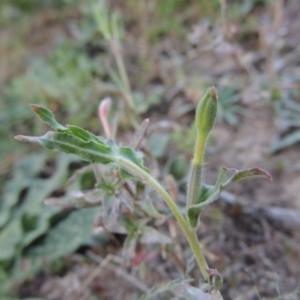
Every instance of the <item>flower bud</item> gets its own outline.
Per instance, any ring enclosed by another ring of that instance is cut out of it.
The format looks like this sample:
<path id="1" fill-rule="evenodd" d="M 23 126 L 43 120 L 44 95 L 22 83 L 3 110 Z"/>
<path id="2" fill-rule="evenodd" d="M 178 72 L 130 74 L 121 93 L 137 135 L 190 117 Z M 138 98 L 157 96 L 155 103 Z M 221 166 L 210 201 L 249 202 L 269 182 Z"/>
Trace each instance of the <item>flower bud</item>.
<path id="1" fill-rule="evenodd" d="M 213 127 L 216 118 L 217 110 L 217 91 L 215 87 L 211 87 L 201 99 L 198 105 L 196 112 L 196 127 L 199 133 L 199 130 L 207 136 Z"/>
<path id="2" fill-rule="evenodd" d="M 106 137 L 109 138 L 111 137 L 111 131 L 108 119 L 109 111 L 111 106 L 111 102 L 112 102 L 111 98 L 107 97 L 108 98 L 103 99 L 99 105 L 98 114 L 100 120 L 101 120 L 105 133 Z"/>

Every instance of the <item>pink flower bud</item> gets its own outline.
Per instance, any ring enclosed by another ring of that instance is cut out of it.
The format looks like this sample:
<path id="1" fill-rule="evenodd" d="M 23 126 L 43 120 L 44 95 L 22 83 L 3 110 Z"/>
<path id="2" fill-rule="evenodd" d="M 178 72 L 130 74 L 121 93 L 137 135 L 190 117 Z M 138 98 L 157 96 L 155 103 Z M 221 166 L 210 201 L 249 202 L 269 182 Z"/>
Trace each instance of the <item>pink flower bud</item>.
<path id="1" fill-rule="evenodd" d="M 108 121 L 108 117 L 112 101 L 110 97 L 107 97 L 100 102 L 98 111 L 98 115 L 101 122 L 103 126 L 105 134 L 107 138 L 110 138 L 111 134 L 111 131 L 110 126 Z"/>

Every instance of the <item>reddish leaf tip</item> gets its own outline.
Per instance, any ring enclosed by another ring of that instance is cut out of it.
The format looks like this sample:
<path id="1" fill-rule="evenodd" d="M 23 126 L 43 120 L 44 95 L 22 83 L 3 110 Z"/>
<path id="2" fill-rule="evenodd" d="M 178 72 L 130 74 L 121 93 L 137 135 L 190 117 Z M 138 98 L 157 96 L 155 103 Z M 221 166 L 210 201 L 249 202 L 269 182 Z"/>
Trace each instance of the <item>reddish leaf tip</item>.
<path id="1" fill-rule="evenodd" d="M 34 104 L 28 104 L 31 109 L 35 112 L 37 112 L 39 110 L 39 106 Z"/>
<path id="2" fill-rule="evenodd" d="M 253 168 L 253 170 L 255 173 L 255 175 L 259 175 L 262 176 L 271 181 L 273 180 L 273 176 L 272 178 L 271 174 L 264 170 L 257 167 L 255 168 Z"/>

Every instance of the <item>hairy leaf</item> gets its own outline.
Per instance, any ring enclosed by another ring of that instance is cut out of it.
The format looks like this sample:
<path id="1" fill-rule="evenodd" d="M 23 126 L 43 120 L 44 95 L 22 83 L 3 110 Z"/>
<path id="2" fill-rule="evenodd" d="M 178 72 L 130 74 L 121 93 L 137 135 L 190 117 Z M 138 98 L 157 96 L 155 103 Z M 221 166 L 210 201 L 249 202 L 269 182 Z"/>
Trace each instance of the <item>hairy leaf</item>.
<path id="1" fill-rule="evenodd" d="M 50 150 L 57 150 L 62 152 L 75 154 L 83 160 L 93 163 L 108 164 L 112 163 L 118 167 L 121 175 L 124 179 L 136 178 L 134 177 L 137 176 L 135 169 L 138 168 L 148 173 L 150 172 L 143 164 L 141 154 L 128 147 L 119 146 L 111 140 L 106 140 L 99 138 L 84 130 L 78 127 L 72 126 L 68 126 L 67 129 L 56 132 L 51 131 L 40 137 L 17 136 L 16 139 L 21 141 L 37 143 Z"/>
<path id="2" fill-rule="evenodd" d="M 29 104 L 30 108 L 47 124 L 52 128 L 56 130 L 61 129 L 65 129 L 65 127 L 59 124 L 56 120 L 53 113 L 50 110 L 39 105 Z"/>
<path id="3" fill-rule="evenodd" d="M 149 170 L 143 165 L 142 154 L 128 147 L 123 147 L 118 145 L 112 141 L 96 136 L 89 132 L 79 127 L 71 125 L 65 127 L 57 123 L 52 112 L 44 107 L 35 105 L 31 105 L 32 110 L 46 123 L 56 130 L 55 132 L 50 131 L 43 136 L 39 137 L 17 136 L 16 139 L 21 141 L 28 142 L 37 143 L 50 150 L 62 151 L 62 152 L 75 154 L 83 160 L 93 163 L 108 164 L 112 163 L 118 167 L 121 176 L 125 179 L 130 179 L 137 176 L 135 169 L 137 168 L 141 169 L 145 172 L 149 173 Z"/>

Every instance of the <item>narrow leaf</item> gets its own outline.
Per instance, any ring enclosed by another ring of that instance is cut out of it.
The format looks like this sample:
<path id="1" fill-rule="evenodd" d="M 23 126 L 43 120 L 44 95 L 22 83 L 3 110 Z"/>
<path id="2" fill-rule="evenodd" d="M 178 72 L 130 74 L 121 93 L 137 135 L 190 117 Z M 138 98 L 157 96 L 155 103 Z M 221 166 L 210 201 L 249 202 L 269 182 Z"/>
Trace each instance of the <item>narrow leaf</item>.
<path id="1" fill-rule="evenodd" d="M 255 168 L 244 170 L 238 171 L 234 169 L 230 169 L 223 167 L 226 170 L 234 172 L 234 174 L 231 182 L 229 183 L 233 182 L 232 183 L 246 178 L 254 176 L 259 177 L 263 177 L 271 181 L 272 181 L 272 176 L 267 172 L 266 171 L 259 168 Z"/>
<path id="2" fill-rule="evenodd" d="M 47 124 L 52 128 L 56 130 L 62 129 L 61 130 L 65 129 L 65 127 L 58 123 L 55 118 L 53 113 L 48 109 L 43 107 L 43 106 L 33 104 L 29 104 L 29 105 L 33 112 L 34 112 Z"/>

